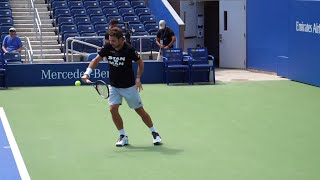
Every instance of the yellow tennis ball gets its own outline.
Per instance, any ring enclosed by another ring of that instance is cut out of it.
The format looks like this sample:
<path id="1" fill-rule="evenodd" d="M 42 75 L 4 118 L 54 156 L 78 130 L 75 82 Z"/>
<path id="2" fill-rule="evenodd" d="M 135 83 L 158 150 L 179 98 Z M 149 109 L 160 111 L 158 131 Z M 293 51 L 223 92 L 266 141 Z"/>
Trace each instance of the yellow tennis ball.
<path id="1" fill-rule="evenodd" d="M 81 84 L 82 83 L 78 80 L 76 81 L 75 82 L 75 86 L 80 86 Z"/>

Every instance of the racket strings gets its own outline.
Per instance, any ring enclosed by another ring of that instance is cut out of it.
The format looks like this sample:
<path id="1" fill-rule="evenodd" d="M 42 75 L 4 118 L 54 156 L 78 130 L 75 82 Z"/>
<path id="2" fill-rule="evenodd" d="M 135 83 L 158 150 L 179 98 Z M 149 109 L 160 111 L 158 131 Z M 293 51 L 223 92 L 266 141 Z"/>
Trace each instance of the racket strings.
<path id="1" fill-rule="evenodd" d="M 104 84 L 100 84 L 96 85 L 96 88 L 99 93 L 102 97 L 107 98 L 109 96 L 109 92 L 108 87 Z"/>

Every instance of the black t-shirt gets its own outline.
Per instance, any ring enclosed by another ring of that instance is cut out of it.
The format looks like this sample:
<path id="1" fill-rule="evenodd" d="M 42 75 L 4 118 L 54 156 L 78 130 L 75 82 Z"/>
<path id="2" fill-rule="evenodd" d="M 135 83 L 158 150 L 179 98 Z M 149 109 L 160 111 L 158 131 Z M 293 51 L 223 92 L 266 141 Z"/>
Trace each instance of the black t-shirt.
<path id="1" fill-rule="evenodd" d="M 157 38 L 159 38 L 161 42 L 162 39 L 163 41 L 163 45 L 167 46 L 172 40 L 172 36 L 175 36 L 174 32 L 168 27 L 163 28 L 165 29 L 159 29 L 157 33 Z M 174 47 L 173 46 L 173 45 L 169 47 L 170 48 Z"/>
<path id="2" fill-rule="evenodd" d="M 99 52 L 99 56 L 104 57 L 106 57 L 109 63 L 109 69 L 110 85 L 119 88 L 126 88 L 131 87 L 135 84 L 135 80 L 134 73 L 132 65 L 132 61 L 137 61 L 141 58 L 140 57 L 134 48 L 130 45 L 124 42 L 124 46 L 118 51 L 113 48 L 108 42 Z"/>

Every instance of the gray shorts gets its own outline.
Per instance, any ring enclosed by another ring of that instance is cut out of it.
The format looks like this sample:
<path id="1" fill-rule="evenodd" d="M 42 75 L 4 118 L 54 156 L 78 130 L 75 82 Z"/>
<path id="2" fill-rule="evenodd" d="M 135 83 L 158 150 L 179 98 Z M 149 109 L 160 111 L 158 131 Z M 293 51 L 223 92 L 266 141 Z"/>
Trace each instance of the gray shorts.
<path id="1" fill-rule="evenodd" d="M 120 104 L 121 106 L 122 102 L 122 98 L 124 98 L 130 108 L 135 109 L 139 108 L 143 106 L 139 93 L 136 89 L 136 88 L 135 84 L 134 86 L 127 88 L 118 88 L 111 86 L 109 86 L 110 93 L 109 100 L 108 100 L 110 107 L 111 105 Z"/>

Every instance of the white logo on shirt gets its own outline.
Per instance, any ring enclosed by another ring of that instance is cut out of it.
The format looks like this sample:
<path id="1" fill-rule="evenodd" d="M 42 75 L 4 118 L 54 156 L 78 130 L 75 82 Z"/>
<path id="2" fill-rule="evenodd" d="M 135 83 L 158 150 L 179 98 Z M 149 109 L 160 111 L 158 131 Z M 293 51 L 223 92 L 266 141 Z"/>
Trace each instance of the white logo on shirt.
<path id="1" fill-rule="evenodd" d="M 116 67 L 123 66 L 124 66 L 125 58 L 126 57 L 118 57 L 108 56 L 108 60 L 109 64 L 110 64 Z"/>

